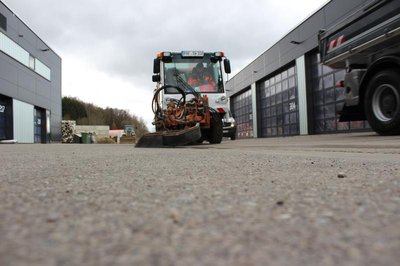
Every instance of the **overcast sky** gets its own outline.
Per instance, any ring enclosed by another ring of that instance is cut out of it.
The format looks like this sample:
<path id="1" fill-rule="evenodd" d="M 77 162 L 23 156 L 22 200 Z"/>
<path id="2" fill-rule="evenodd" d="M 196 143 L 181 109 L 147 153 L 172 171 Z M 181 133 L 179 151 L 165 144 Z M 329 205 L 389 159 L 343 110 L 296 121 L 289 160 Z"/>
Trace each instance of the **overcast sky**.
<path id="1" fill-rule="evenodd" d="M 62 96 L 72 96 L 99 106 L 126 109 L 145 120 L 150 130 L 153 115 L 151 109 L 152 92 L 155 86 L 151 81 L 153 60 L 157 53 L 164 51 L 198 50 L 211 51 L 224 51 L 226 56 L 230 59 L 233 73 L 237 73 L 325 3 L 328 0 L 206 0 L 198 1 L 176 0 L 1 0 L 62 58 Z"/>

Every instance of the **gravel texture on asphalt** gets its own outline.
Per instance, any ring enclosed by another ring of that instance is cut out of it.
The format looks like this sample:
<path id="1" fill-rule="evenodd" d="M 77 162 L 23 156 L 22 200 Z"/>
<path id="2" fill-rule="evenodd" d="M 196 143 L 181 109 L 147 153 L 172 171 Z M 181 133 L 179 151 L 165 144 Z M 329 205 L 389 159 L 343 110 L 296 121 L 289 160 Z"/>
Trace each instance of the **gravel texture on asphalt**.
<path id="1" fill-rule="evenodd" d="M 298 148 L 297 153 L 286 150 L 239 146 L 235 148 L 225 142 L 220 145 L 202 145 L 190 147 L 163 149 L 138 149 L 130 145 L 22 145 L 0 145 L 0 265 L 278 265 L 400 265 L 400 158 L 398 152 L 391 151 L 387 158 L 379 151 L 363 153 L 356 151 L 346 157 L 340 152 L 324 152 L 325 156 L 319 156 L 320 148 L 315 148 L 316 153 Z"/>

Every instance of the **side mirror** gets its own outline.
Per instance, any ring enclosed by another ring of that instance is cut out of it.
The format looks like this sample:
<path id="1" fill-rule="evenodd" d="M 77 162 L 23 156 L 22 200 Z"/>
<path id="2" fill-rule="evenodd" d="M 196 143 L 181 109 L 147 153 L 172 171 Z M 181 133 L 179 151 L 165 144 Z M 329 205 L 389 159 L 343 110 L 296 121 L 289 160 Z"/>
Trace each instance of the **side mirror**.
<path id="1" fill-rule="evenodd" d="M 155 58 L 157 59 L 154 59 L 153 68 L 153 73 L 155 74 L 159 74 L 160 72 L 160 64 L 161 60 L 159 58 Z"/>
<path id="2" fill-rule="evenodd" d="M 226 73 L 229 74 L 231 73 L 231 69 L 230 62 L 228 59 L 224 59 L 224 68 Z"/>
<path id="3" fill-rule="evenodd" d="M 152 81 L 155 82 L 160 82 L 161 80 L 161 78 L 159 74 L 154 75 L 152 77 Z"/>

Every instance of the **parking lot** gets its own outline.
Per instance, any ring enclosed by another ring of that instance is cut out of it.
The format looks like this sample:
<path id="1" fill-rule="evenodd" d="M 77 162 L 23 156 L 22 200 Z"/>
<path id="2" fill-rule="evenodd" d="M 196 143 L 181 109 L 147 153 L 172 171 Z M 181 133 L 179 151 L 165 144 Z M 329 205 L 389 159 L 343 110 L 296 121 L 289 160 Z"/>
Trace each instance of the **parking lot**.
<path id="1" fill-rule="evenodd" d="M 175 148 L 141 149 L 129 145 L 71 144 L 30 144 L 0 145 L 0 265 L 398 265 L 400 256 L 400 136 L 380 136 L 371 132 L 365 133 L 287 137 L 283 138 L 234 140 L 225 139 L 220 145 L 198 145 Z"/>

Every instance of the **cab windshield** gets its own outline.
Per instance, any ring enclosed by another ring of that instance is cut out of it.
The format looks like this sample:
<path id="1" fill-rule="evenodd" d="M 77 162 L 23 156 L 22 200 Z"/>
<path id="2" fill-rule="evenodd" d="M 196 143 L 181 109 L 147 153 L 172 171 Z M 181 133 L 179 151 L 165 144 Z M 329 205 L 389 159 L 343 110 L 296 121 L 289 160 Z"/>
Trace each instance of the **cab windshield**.
<path id="1" fill-rule="evenodd" d="M 166 63 L 164 65 L 164 75 L 165 85 L 170 85 L 179 87 L 187 91 L 192 89 L 201 93 L 224 93 L 222 78 L 221 66 L 218 60 L 216 63 L 211 62 L 210 57 L 206 55 L 202 58 L 183 58 L 179 55 L 174 55 L 172 62 Z M 164 92 L 169 94 L 178 93 L 177 89 L 169 88 Z"/>

